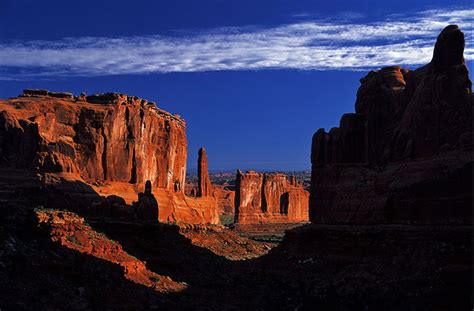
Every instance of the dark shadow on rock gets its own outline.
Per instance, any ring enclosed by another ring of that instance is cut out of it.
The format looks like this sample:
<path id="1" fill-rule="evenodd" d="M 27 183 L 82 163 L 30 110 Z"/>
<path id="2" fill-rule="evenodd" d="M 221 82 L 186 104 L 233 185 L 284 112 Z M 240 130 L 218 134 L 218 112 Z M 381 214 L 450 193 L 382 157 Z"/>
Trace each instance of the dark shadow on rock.
<path id="1" fill-rule="evenodd" d="M 150 288 L 125 279 L 123 268 L 116 264 L 85 254 L 69 249 L 51 241 L 48 232 L 38 228 L 38 224 L 34 217 L 30 203 L 20 197 L 3 205 L 0 217 L 0 250 L 0 309 L 5 310 L 145 310 L 158 306 L 169 306 L 169 301 L 166 295 L 160 294 Z M 31 187 L 28 192 L 34 197 L 38 195 Z"/>
<path id="2" fill-rule="evenodd" d="M 90 207 L 102 198 L 88 185 L 78 182 L 63 181 L 53 187 L 19 187 L 2 208 L 0 238 L 10 251 L 0 253 L 0 305 L 8 309 L 29 309 L 32 305 L 40 309 L 61 309 L 69 305 L 71 309 L 114 309 L 119 308 L 146 309 L 155 306 L 165 309 L 192 310 L 314 310 L 445 310 L 454 307 L 458 310 L 470 309 L 471 300 L 472 248 L 470 227 L 400 226 L 336 226 L 308 225 L 289 231 L 282 243 L 268 254 L 257 259 L 233 262 L 195 245 L 180 233 L 176 225 L 143 223 L 118 218 L 90 215 Z M 71 210 L 84 217 L 93 229 L 120 243 L 126 252 L 145 262 L 149 270 L 189 284 L 187 289 L 179 293 L 162 295 L 146 287 L 127 281 L 118 266 L 53 244 L 36 230 L 31 218 L 33 208 L 40 205 L 51 208 Z M 111 198 L 115 202 L 121 202 L 120 198 Z"/>

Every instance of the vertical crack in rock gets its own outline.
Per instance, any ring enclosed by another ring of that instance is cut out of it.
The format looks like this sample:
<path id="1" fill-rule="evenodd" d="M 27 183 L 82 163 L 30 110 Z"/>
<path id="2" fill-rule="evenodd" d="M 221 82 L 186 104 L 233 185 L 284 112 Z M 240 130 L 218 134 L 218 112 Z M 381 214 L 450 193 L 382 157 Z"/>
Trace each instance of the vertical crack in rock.
<path id="1" fill-rule="evenodd" d="M 104 128 L 102 128 L 103 144 L 103 150 L 101 159 L 101 163 L 103 171 L 103 179 L 104 181 L 107 180 L 107 143 L 108 143 Z"/>
<path id="2" fill-rule="evenodd" d="M 129 124 L 130 116 L 130 112 L 128 106 L 125 110 L 125 121 L 128 126 Z"/>
<path id="3" fill-rule="evenodd" d="M 136 158 L 136 153 L 135 148 L 133 148 L 132 153 L 132 160 L 131 177 L 129 183 L 134 184 L 137 182 L 137 175 Z"/>
<path id="4" fill-rule="evenodd" d="M 261 206 L 261 212 L 266 213 L 268 210 L 268 206 L 267 197 L 265 192 L 265 188 L 264 186 L 267 181 L 268 177 L 268 175 L 267 174 L 263 174 L 263 181 L 261 187 L 261 192 L 265 195 L 262 195 Z"/>

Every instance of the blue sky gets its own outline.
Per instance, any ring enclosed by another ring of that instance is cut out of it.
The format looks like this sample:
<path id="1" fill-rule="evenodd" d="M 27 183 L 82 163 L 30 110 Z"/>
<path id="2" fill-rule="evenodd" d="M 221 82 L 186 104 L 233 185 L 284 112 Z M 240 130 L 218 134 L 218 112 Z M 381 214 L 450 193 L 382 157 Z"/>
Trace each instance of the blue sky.
<path id="1" fill-rule="evenodd" d="M 470 63 L 474 56 L 472 44 L 472 25 L 474 13 L 471 1 L 392 1 L 312 1 L 276 0 L 132 1 L 63 1 L 0 0 L 0 98 L 16 96 L 25 88 L 46 88 L 50 90 L 93 93 L 111 91 L 122 92 L 156 101 L 159 107 L 182 116 L 187 122 L 189 169 L 195 168 L 198 147 L 205 146 L 208 152 L 210 169 L 300 170 L 309 168 L 310 143 L 313 132 L 322 126 L 327 129 L 337 126 L 342 113 L 352 112 L 359 81 L 370 69 L 396 64 L 414 68 L 430 60 L 435 39 L 440 30 L 449 23 L 458 23 L 467 35 L 466 57 Z"/>

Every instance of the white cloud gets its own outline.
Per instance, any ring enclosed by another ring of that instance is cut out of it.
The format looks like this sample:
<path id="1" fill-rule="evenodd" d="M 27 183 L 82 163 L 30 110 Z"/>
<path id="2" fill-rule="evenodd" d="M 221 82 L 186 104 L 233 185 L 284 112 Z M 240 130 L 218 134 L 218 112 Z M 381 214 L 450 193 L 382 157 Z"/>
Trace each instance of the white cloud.
<path id="1" fill-rule="evenodd" d="M 220 28 L 188 33 L 181 31 L 179 36 L 145 36 L 110 38 L 96 38 L 92 37 L 68 38 L 58 41 L 0 42 L 0 79 L 22 79 L 61 76 L 91 76 L 104 75 L 233 70 L 286 69 L 313 70 L 363 70 L 397 64 L 408 66 L 423 64 L 429 62 L 437 35 L 447 24 L 458 24 L 467 36 L 465 55 L 466 59 L 474 60 L 474 52 L 471 44 L 474 9 L 453 9 L 451 10 L 431 10 L 405 16 L 392 16 L 383 21 L 368 24 L 307 21 L 270 28 L 247 27 L 239 28 Z"/>

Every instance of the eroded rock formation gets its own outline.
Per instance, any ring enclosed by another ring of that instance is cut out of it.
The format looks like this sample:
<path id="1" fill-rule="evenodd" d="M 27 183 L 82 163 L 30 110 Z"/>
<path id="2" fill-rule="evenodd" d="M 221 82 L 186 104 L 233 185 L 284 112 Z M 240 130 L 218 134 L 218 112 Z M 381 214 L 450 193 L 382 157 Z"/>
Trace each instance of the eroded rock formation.
<path id="1" fill-rule="evenodd" d="M 234 215 L 235 203 L 234 205 L 235 197 L 235 191 L 228 188 L 228 186 L 218 185 L 213 184 L 211 189 L 212 189 L 210 196 L 217 200 L 218 211 L 219 215 Z M 185 187 L 185 193 L 187 196 L 195 198 L 196 197 L 198 185 L 187 180 Z"/>
<path id="2" fill-rule="evenodd" d="M 235 222 L 242 224 L 265 222 L 299 222 L 308 220 L 308 199 L 309 195 L 297 181 L 294 177 L 288 180 L 286 175 L 282 174 L 264 174 L 251 171 L 244 173 L 239 170 L 236 177 L 235 214 Z"/>
<path id="3" fill-rule="evenodd" d="M 154 194 L 160 206 L 160 221 L 181 221 L 193 223 L 218 223 L 213 206 L 208 207 L 205 200 L 187 199 L 184 194 L 186 170 L 187 144 L 184 121 L 177 115 L 173 115 L 156 107 L 155 103 L 139 98 L 116 93 L 109 93 L 87 96 L 83 94 L 76 97 L 68 93 L 56 93 L 43 90 L 25 90 L 20 97 L 0 101 L 0 166 L 5 167 L 27 169 L 35 172 L 42 176 L 52 174 L 62 179 L 79 181 L 90 185 L 99 195 L 116 195 L 124 198 L 129 205 L 135 200 L 148 179 L 155 189 Z"/>
<path id="4" fill-rule="evenodd" d="M 372 71 L 362 79 L 355 106 L 355 112 L 343 115 L 338 128 L 332 128 L 327 134 L 322 128 L 313 135 L 311 160 L 313 166 L 310 204 L 310 218 L 312 222 L 333 223 L 455 223 L 471 222 L 472 118 L 473 99 L 468 71 L 463 58 L 464 36 L 457 26 L 452 25 L 445 28 L 438 37 L 432 60 L 429 64 L 413 71 L 395 67 L 387 67 L 377 71 Z"/>
<path id="5" fill-rule="evenodd" d="M 224 186 L 217 185 L 213 185 L 213 195 L 211 195 L 217 199 L 218 207 L 219 214 L 224 215 L 234 215 L 235 205 L 235 191 L 233 190 L 228 189 Z"/>
<path id="6" fill-rule="evenodd" d="M 197 197 L 203 197 L 210 196 L 212 193 L 212 186 L 209 175 L 208 170 L 208 165 L 206 152 L 204 148 L 200 148 L 198 154 L 198 180 Z"/>
<path id="7" fill-rule="evenodd" d="M 190 178 L 189 177 L 185 186 L 185 194 L 190 197 L 200 198 L 205 197 L 211 197 L 216 200 L 218 215 L 234 215 L 234 203 L 235 191 L 231 190 L 224 186 L 220 185 L 213 185 L 211 182 L 208 170 L 207 154 L 204 148 L 200 148 L 198 154 L 198 174 L 197 183 Z"/>
<path id="8" fill-rule="evenodd" d="M 2 149 L 0 153 L 2 164 L 17 167 L 27 167 L 50 173 L 66 173 L 75 174 L 89 183 L 111 181 L 138 183 L 144 183 L 149 180 L 157 187 L 179 192 L 185 178 L 187 147 L 184 121 L 177 116 L 156 108 L 154 104 L 142 99 L 121 94 L 111 93 L 87 96 L 85 101 L 71 97 L 51 97 L 53 93 L 41 90 L 26 90 L 21 97 L 0 102 L 0 142 Z"/>

